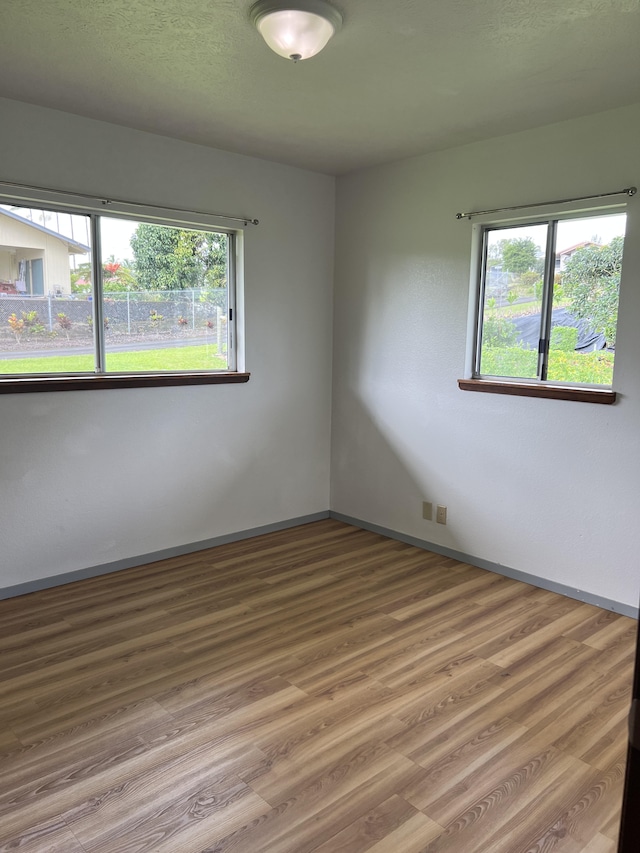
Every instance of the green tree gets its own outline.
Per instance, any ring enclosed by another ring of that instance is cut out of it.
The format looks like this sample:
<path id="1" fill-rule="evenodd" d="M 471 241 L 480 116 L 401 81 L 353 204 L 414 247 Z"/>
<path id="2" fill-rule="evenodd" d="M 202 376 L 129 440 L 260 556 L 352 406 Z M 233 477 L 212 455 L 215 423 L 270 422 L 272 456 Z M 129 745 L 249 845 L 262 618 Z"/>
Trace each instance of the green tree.
<path id="1" fill-rule="evenodd" d="M 540 265 L 540 250 L 531 237 L 519 238 L 507 239 L 500 241 L 503 268 L 507 271 L 517 274 L 522 274 L 532 271 L 537 271 Z"/>
<path id="2" fill-rule="evenodd" d="M 603 334 L 609 346 L 615 346 L 620 282 L 624 241 L 624 237 L 614 237 L 607 246 L 586 246 L 576 251 L 568 261 L 562 279 L 564 294 L 569 300 L 570 311 L 575 317 L 587 320 L 594 332 Z"/>
<path id="3" fill-rule="evenodd" d="M 131 238 L 131 246 L 134 256 L 135 275 L 139 284 L 143 289 L 156 290 L 177 290 L 181 289 L 224 286 L 226 282 L 226 261 L 227 239 L 225 234 L 195 231 L 141 223 Z"/>
<path id="4" fill-rule="evenodd" d="M 88 293 L 91 289 L 91 265 L 88 261 L 84 263 L 79 264 L 75 270 L 70 273 L 71 287 L 72 293 Z"/>

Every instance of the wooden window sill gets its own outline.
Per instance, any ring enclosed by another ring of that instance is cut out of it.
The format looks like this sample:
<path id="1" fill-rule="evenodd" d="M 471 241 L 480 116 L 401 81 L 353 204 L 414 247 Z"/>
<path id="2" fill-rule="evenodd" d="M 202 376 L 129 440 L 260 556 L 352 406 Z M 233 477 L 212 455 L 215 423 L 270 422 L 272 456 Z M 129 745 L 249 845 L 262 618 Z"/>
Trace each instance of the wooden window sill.
<path id="1" fill-rule="evenodd" d="M 0 394 L 58 391 L 89 390 L 98 390 L 120 388 L 130 388 L 214 384 L 235 384 L 248 382 L 251 374 L 243 372 L 195 373 L 169 373 L 155 374 L 151 373 L 61 376 L 41 376 L 0 379 Z"/>
<path id="2" fill-rule="evenodd" d="M 475 379 L 460 379 L 457 384 L 461 390 L 488 393 L 554 399 L 603 404 L 613 404 L 616 400 L 616 392 L 608 389 L 604 390 L 597 390 L 588 388 L 566 387 L 553 385 L 511 382 L 502 382 L 497 380 Z"/>

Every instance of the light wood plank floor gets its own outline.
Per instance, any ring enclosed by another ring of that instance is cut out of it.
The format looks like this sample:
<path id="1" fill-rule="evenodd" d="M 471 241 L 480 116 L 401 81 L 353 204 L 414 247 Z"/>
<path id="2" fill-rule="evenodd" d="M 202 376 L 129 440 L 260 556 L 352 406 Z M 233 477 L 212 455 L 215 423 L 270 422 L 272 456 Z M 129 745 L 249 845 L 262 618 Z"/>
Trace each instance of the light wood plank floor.
<path id="1" fill-rule="evenodd" d="M 621 799 L 635 627 L 633 620 L 330 520 L 0 602 L 0 852 L 34 853 L 339 853 L 614 853 Z"/>

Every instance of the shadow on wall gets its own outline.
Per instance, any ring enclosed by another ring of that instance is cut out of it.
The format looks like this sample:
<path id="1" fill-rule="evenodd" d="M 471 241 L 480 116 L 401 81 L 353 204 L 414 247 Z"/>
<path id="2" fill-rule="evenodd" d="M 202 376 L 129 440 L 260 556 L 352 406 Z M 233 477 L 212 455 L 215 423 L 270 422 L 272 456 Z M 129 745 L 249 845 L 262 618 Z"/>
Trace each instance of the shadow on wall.
<path id="1" fill-rule="evenodd" d="M 415 446 L 409 446 L 404 439 L 408 424 L 404 419 L 401 425 L 394 422 L 394 398 L 399 392 L 397 385 L 382 394 L 380 386 L 376 390 L 376 398 L 386 398 L 388 405 L 388 419 L 383 411 L 377 415 L 354 394 L 346 395 L 334 411 L 332 453 L 332 482 L 331 511 L 417 539 L 427 548 L 431 545 L 454 551 L 464 551 L 463 542 L 449 511 L 445 525 L 436 522 L 436 504 L 446 505 L 445 495 L 451 495 L 451 489 L 445 486 L 437 476 L 418 478 L 406 464 L 406 459 L 415 458 Z M 429 432 L 423 411 L 416 409 L 411 430 Z M 423 500 L 432 503 L 433 519 L 427 521 L 423 516 Z M 423 471 L 430 471 L 428 458 L 424 454 L 415 464 Z M 407 399 L 403 392 L 403 412 L 407 411 Z"/>

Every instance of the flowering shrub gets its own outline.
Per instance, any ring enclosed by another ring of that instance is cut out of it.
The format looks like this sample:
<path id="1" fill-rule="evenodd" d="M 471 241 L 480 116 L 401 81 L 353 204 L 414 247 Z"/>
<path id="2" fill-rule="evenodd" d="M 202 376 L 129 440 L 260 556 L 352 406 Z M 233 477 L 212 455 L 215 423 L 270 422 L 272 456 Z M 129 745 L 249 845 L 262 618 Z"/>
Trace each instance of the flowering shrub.
<path id="1" fill-rule="evenodd" d="M 14 333 L 18 342 L 19 342 L 23 333 L 31 333 L 35 335 L 39 335 L 45 331 L 45 327 L 40 323 L 37 311 L 32 311 L 26 312 L 22 311 L 19 319 L 15 313 L 10 314 L 7 322 Z"/>
<path id="2" fill-rule="evenodd" d="M 15 313 L 12 313 L 8 319 L 8 323 L 10 327 L 14 333 L 18 342 L 20 341 L 23 331 L 24 333 L 25 325 L 24 319 L 19 319 Z"/>
<path id="3" fill-rule="evenodd" d="M 68 316 L 64 312 L 59 312 L 56 316 L 56 320 L 57 324 L 65 333 L 68 341 L 69 339 L 69 332 L 72 326 L 72 322 Z"/>

